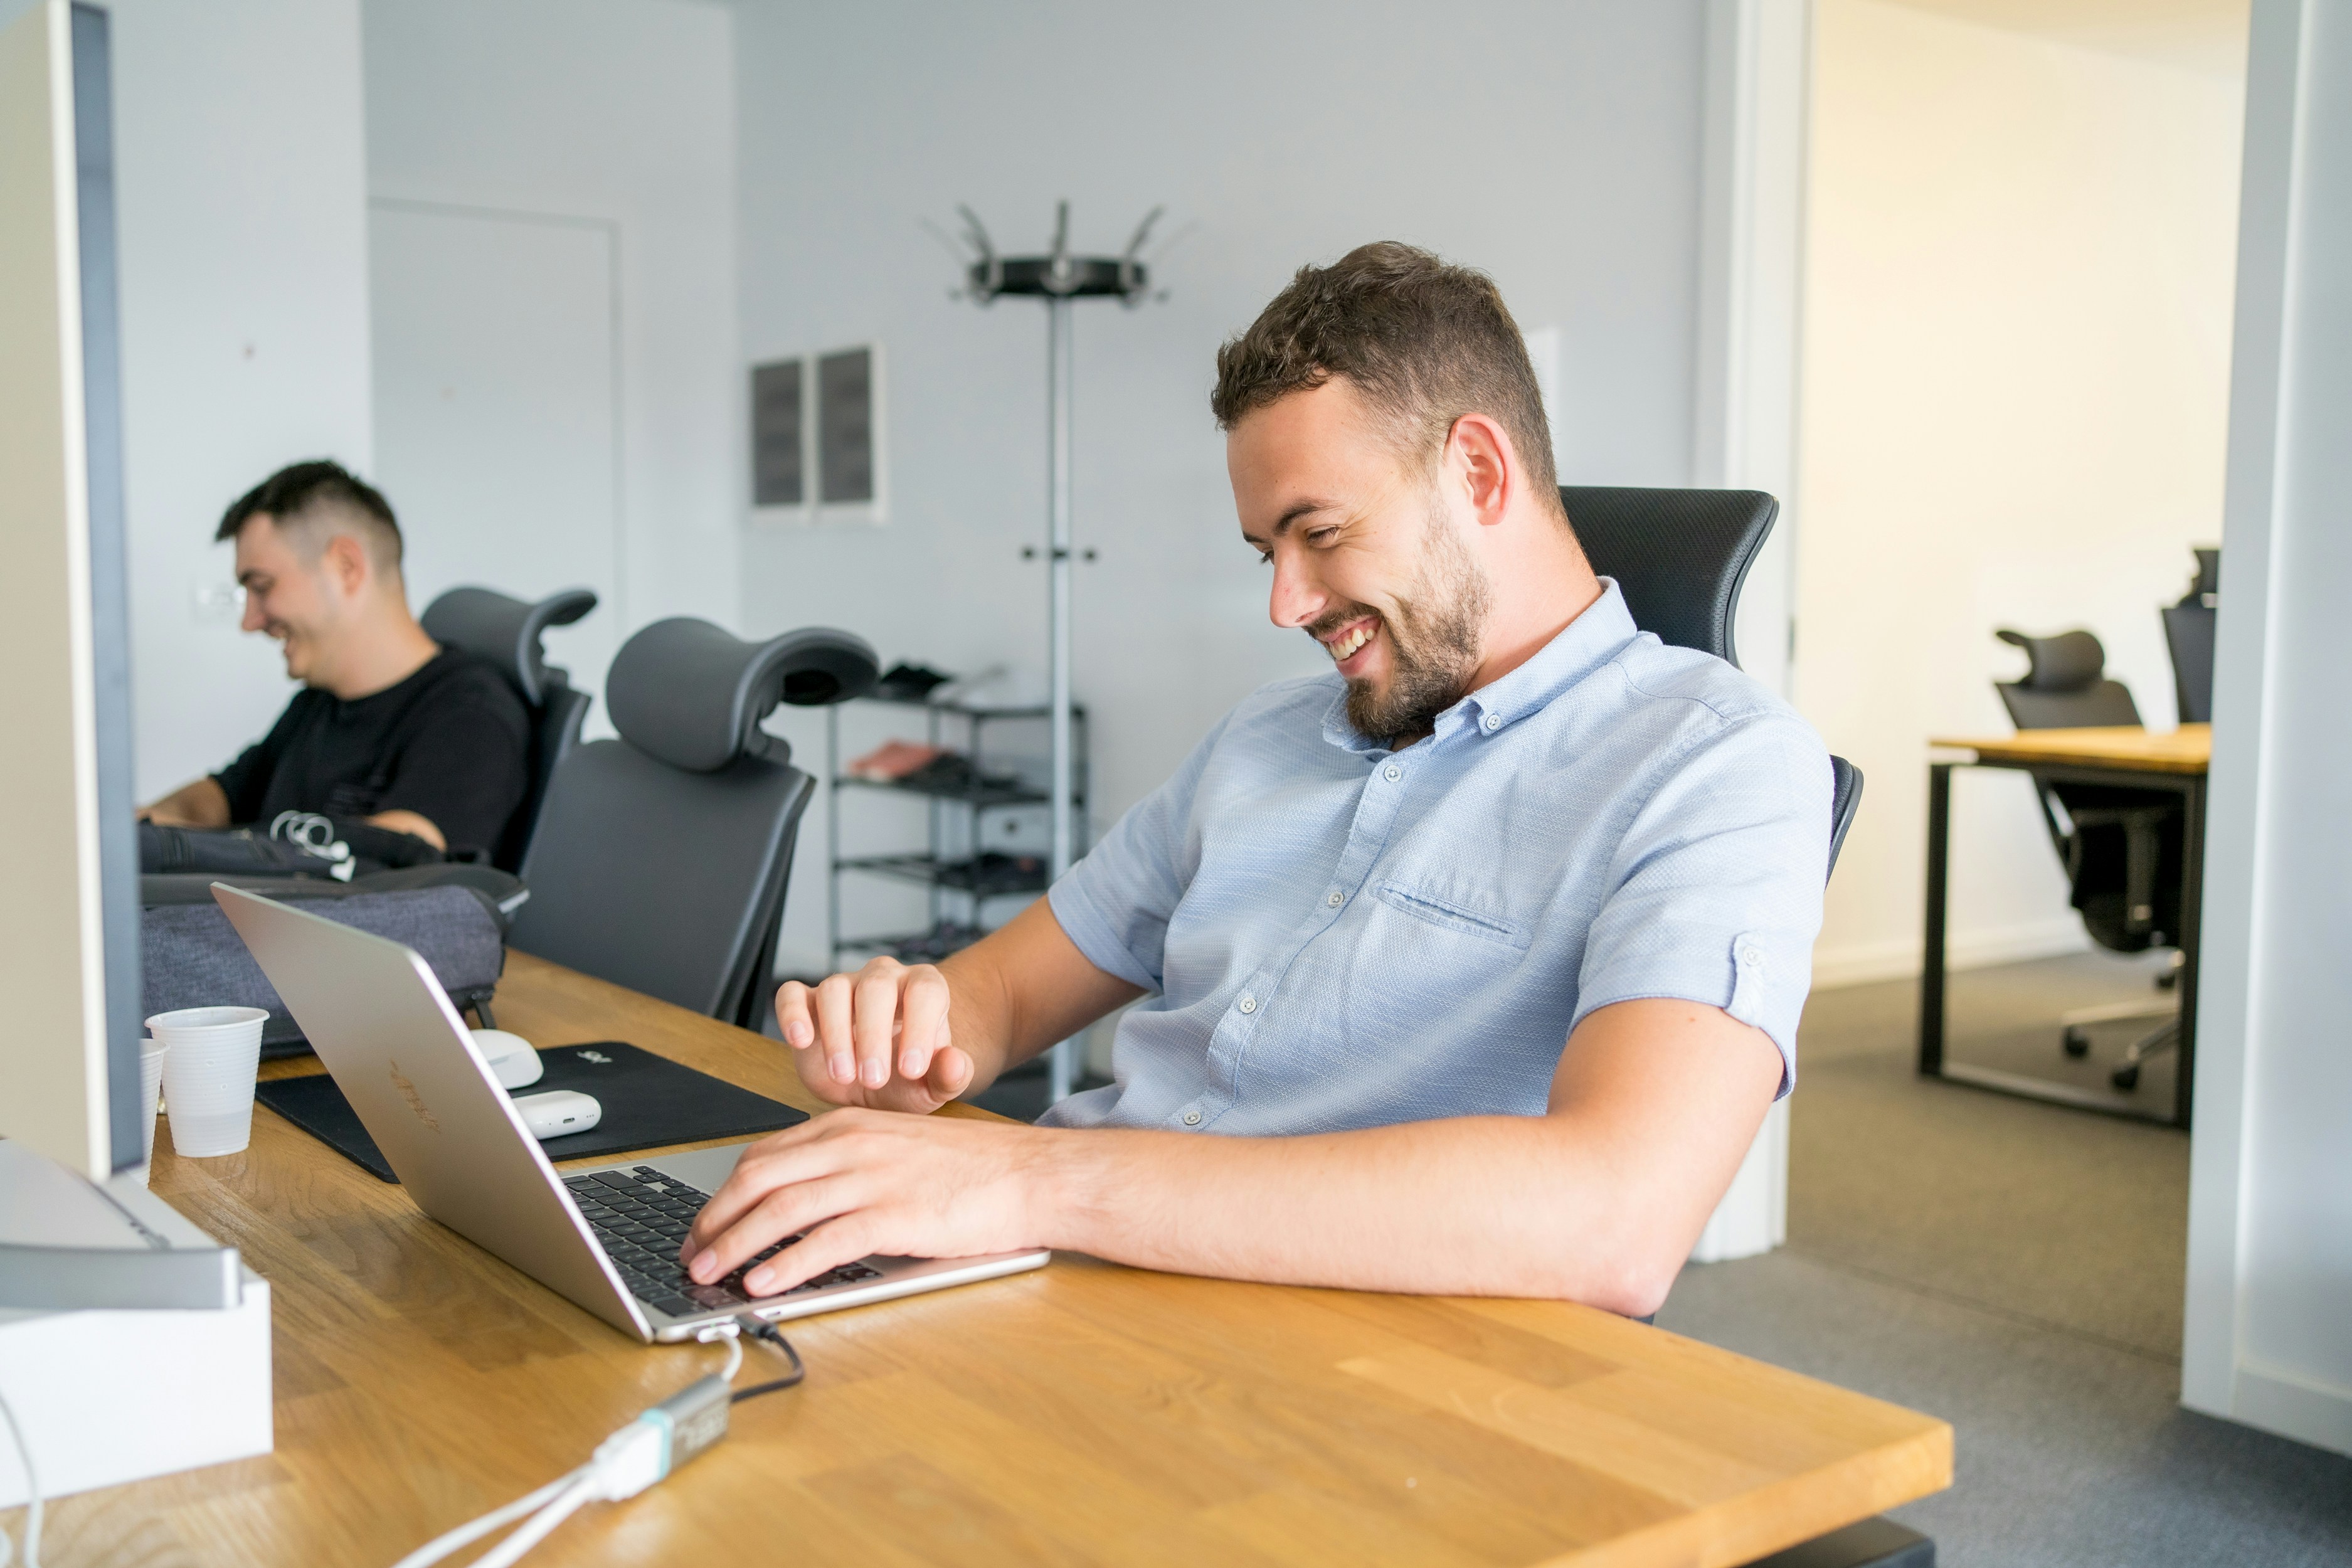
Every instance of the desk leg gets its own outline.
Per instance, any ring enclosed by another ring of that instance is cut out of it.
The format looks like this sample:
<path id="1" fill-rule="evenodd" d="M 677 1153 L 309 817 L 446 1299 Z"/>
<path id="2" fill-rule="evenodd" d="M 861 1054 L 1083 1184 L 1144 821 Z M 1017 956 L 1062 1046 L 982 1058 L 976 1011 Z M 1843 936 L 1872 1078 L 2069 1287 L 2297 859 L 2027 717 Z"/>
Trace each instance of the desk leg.
<path id="1" fill-rule="evenodd" d="M 1930 765 L 1923 970 L 1921 977 L 1917 1071 L 1923 1076 L 1942 1077 L 1947 1014 L 1946 987 L 1949 813 L 1952 763 L 1937 763 Z"/>
<path id="2" fill-rule="evenodd" d="M 2201 931 L 2201 901 L 2207 780 L 2201 776 L 2191 779 L 2185 789 L 2180 949 L 2184 961 L 2178 987 L 2179 1013 L 2174 1124 L 2187 1131 L 2192 1116 Z"/>

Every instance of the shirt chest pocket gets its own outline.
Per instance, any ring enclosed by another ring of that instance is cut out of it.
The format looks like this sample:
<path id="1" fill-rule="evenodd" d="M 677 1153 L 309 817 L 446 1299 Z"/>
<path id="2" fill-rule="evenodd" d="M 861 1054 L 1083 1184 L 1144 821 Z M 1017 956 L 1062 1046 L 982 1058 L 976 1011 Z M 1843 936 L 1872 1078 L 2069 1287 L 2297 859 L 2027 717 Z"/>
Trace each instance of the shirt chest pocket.
<path id="1" fill-rule="evenodd" d="M 1497 912 L 1471 908 L 1455 899 L 1447 898 L 1424 888 L 1415 888 L 1392 880 L 1381 882 L 1375 889 L 1375 897 L 1391 909 L 1437 928 L 1489 942 L 1512 950 L 1524 951 L 1531 944 L 1531 929 Z"/>

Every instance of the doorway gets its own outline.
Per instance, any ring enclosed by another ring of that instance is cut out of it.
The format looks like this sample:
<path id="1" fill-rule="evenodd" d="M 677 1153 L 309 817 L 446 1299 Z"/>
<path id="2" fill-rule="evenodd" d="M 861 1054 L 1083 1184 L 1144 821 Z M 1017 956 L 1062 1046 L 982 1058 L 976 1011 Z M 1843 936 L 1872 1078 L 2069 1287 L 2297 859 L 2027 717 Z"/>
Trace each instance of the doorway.
<path id="1" fill-rule="evenodd" d="M 572 586 L 594 590 L 601 607 L 581 622 L 546 634 L 549 658 L 599 700 L 588 721 L 590 734 L 611 734 L 601 702 L 604 675 L 624 633 L 617 228 L 608 222 L 381 198 L 369 206 L 376 477 L 399 514 L 407 543 L 405 573 L 413 606 L 420 611 L 446 588 L 481 584 L 528 601 Z"/>

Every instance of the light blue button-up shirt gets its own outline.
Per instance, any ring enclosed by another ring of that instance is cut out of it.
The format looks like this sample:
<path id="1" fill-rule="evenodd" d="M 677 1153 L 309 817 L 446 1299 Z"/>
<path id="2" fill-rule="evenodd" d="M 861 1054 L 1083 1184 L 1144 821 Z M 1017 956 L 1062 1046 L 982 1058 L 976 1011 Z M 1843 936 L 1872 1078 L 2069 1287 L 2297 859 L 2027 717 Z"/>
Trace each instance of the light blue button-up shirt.
<path id="1" fill-rule="evenodd" d="M 1423 742 L 1394 752 L 1352 729 L 1337 672 L 1265 686 L 1227 714 L 1165 784 L 1134 807 L 1048 894 L 1060 925 L 1091 963 L 1154 994 L 1119 1020 L 1112 1085 L 1074 1097 L 1046 1114 L 1053 1123 L 1279 1135 L 1475 1114 L 1541 1114 L 1569 1034 L 1593 1009 L 1637 998 L 1681 998 L 1717 1006 L 1768 1033 L 1783 1053 L 1785 1094 L 1826 879 L 1832 780 L 1822 741 L 1792 710 L 1726 662 L 1638 633 L 1616 585 L 1604 578 L 1605 594 L 1528 663 L 1447 709 Z"/>

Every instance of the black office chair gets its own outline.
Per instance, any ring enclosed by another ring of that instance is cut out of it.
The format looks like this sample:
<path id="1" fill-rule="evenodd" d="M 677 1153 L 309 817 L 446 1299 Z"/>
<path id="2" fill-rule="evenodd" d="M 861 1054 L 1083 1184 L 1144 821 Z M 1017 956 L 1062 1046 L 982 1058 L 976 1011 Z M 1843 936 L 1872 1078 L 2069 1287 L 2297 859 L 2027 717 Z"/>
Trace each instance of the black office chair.
<path id="1" fill-rule="evenodd" d="M 1743 583 L 1778 514 L 1776 499 L 1759 491 L 1561 486 L 1559 491 L 1570 522 L 1595 573 L 1616 580 L 1636 625 L 1668 644 L 1710 653 L 1738 667 L 1733 626 Z M 1833 868 L 1858 806 L 1864 783 L 1862 772 L 1844 758 L 1832 755 L 1832 837 L 1828 871 Z"/>
<path id="2" fill-rule="evenodd" d="M 2093 940 L 2113 952 L 2133 953 L 2175 944 L 2180 922 L 2180 892 L 2185 820 L 2180 796 L 2169 792 L 2063 782 L 2040 772 L 2032 775 L 2052 842 L 2067 872 L 2073 902 Z M 2030 668 L 2022 680 L 1994 683 L 2018 730 L 2139 725 L 2140 717 L 2126 688 L 2104 675 L 2104 647 L 2084 629 L 2038 638 L 2004 627 L 1995 635 L 2026 652 Z M 2178 1009 L 2156 1005 L 2127 1004 L 2073 1010 L 2061 1016 L 2061 1042 L 2067 1055 L 2079 1058 L 2089 1051 L 2089 1024 L 2164 1016 L 2164 1024 L 2133 1043 L 2110 1078 L 2118 1089 L 2136 1088 L 2143 1061 L 2178 1045 Z"/>
<path id="3" fill-rule="evenodd" d="M 790 763 L 789 746 L 760 727 L 780 702 L 811 707 L 850 700 L 872 689 L 879 669 L 874 652 L 860 637 L 815 627 L 751 644 L 703 621 L 680 616 L 645 626 L 622 647 L 605 679 L 607 708 L 620 737 L 577 746 L 553 775 L 522 873 L 533 894 L 516 920 L 509 940 L 518 948 L 715 1017 L 751 1026 L 765 1000 L 798 824 L 814 782 Z"/>
<path id="4" fill-rule="evenodd" d="M 598 605 L 596 594 L 584 588 L 560 592 L 531 605 L 484 587 L 453 587 L 436 597 L 421 616 L 421 625 L 435 642 L 478 655 L 493 662 L 522 698 L 533 719 L 527 795 L 492 852 L 492 863 L 500 869 L 515 872 L 525 858 L 549 783 L 557 766 L 577 743 L 592 698 L 570 686 L 567 670 L 547 664 L 541 640 L 546 629 L 577 623 Z"/>
<path id="5" fill-rule="evenodd" d="M 2211 699 L 2218 599 L 2218 549 L 2196 548 L 2197 573 L 2187 594 L 2175 605 L 2162 608 L 2161 616 L 2175 676 L 2179 717 L 2180 723 L 2210 723 Z"/>

